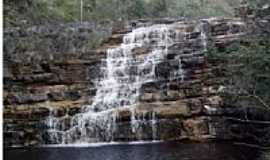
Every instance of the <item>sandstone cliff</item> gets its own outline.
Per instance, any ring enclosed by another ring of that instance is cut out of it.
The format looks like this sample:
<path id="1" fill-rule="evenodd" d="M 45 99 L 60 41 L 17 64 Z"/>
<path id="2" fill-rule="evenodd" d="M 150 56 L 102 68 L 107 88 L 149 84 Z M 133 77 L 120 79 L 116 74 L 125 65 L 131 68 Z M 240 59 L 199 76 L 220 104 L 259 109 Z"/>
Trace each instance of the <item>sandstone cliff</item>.
<path id="1" fill-rule="evenodd" d="M 225 87 L 221 82 L 225 77 L 224 73 L 226 69 L 223 65 L 223 60 L 206 57 L 206 51 L 202 50 L 203 46 L 200 39 L 202 33 L 195 28 L 201 22 L 206 35 L 206 43 L 222 48 L 245 37 L 247 30 L 246 24 L 241 18 L 212 18 L 197 21 L 182 19 L 138 20 L 122 26 L 103 31 L 111 34 L 101 47 L 92 51 L 87 45 L 92 32 L 90 23 L 83 24 L 52 26 L 40 26 L 23 29 L 14 29 L 5 31 L 4 78 L 4 138 L 5 146 L 24 146 L 56 143 L 48 134 L 44 121 L 49 117 L 59 118 L 65 125 L 57 127 L 63 132 L 69 128 L 71 117 L 81 112 L 85 105 L 91 105 L 96 94 L 97 89 L 95 83 L 103 74 L 101 68 L 106 57 L 106 50 L 120 45 L 125 34 L 130 32 L 134 29 L 144 26 L 150 26 L 154 24 L 179 24 L 173 29 L 185 33 L 185 41 L 175 43 L 169 47 L 167 57 L 156 66 L 156 74 L 159 78 L 155 81 L 143 84 L 140 91 L 139 102 L 132 109 L 124 107 L 110 112 L 117 112 L 117 129 L 114 133 L 113 141 L 153 140 L 153 132 L 156 140 L 179 140 L 183 139 L 200 140 L 222 140 L 247 141 L 253 143 L 261 143 L 257 136 L 265 137 L 265 140 L 269 139 L 268 129 L 270 125 L 268 122 L 262 123 L 263 120 L 269 120 L 270 115 L 266 114 L 263 109 L 257 109 L 253 107 L 241 107 L 225 104 L 221 95 Z M 177 64 L 180 57 L 182 66 L 185 71 L 185 78 L 170 79 L 171 70 L 177 70 Z M 136 48 L 133 52 L 135 56 L 140 56 L 148 53 L 152 46 Z M 134 132 L 130 124 L 133 118 L 139 121 L 139 128 Z M 153 129 L 153 117 L 155 124 Z"/>

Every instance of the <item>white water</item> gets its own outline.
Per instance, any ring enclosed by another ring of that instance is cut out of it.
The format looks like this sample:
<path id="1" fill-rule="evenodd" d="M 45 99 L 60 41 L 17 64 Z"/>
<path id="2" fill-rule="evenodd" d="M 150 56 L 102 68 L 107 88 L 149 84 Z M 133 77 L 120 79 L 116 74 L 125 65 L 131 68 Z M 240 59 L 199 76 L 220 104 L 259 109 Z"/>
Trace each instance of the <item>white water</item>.
<path id="1" fill-rule="evenodd" d="M 81 143 L 65 144 L 60 144 L 44 145 L 40 147 L 53 147 L 51 148 L 57 147 L 55 148 L 64 147 L 70 147 L 75 148 L 73 147 L 78 147 L 80 148 L 85 147 L 90 148 L 88 147 L 93 147 L 97 148 L 95 147 L 111 146 L 128 145 L 141 145 L 157 143 L 162 143 L 165 141 L 150 140 L 152 141 L 138 141 L 122 142 L 105 142 L 89 143 Z"/>
<path id="2" fill-rule="evenodd" d="M 123 38 L 123 42 L 119 47 L 113 48 L 107 50 L 107 56 L 105 60 L 105 65 L 100 69 L 104 73 L 104 77 L 96 83 L 97 92 L 92 105 L 86 106 L 83 112 L 74 116 L 68 121 L 69 125 L 69 129 L 60 129 L 66 126 L 65 117 L 61 118 L 54 118 L 53 116 L 49 116 L 47 121 L 45 122 L 48 128 L 48 139 L 55 144 L 80 144 L 96 142 L 114 141 L 116 133 L 118 129 L 117 122 L 119 115 L 118 110 L 122 108 L 126 108 L 131 112 L 130 122 L 131 134 L 135 134 L 136 140 L 142 139 L 143 135 L 141 126 L 146 124 L 145 115 L 139 116 L 136 113 L 136 104 L 139 102 L 140 90 L 143 84 L 156 81 L 159 79 L 156 73 L 157 64 L 164 62 L 166 60 L 168 52 L 168 48 L 178 41 L 186 41 L 185 37 L 186 33 L 175 30 L 174 27 L 179 24 L 175 23 L 176 24 L 164 25 L 156 25 L 135 29 L 130 33 L 126 34 Z M 184 80 L 185 72 L 182 68 L 181 57 L 178 60 L 178 69 L 170 71 L 170 80 L 179 79 Z M 154 111 L 150 113 L 152 118 L 150 121 L 152 133 L 152 140 L 158 140 L 158 120 Z M 133 52 L 136 48 L 149 47 L 149 52 L 143 54 L 137 55 Z M 202 42 L 206 48 L 206 36 L 199 26 Z"/>

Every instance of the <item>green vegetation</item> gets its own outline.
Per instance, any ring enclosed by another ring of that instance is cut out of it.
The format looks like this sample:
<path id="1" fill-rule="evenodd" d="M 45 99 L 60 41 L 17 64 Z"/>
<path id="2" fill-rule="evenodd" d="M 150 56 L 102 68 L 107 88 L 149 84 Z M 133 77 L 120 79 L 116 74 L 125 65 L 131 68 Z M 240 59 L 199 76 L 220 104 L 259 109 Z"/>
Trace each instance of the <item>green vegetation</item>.
<path id="1" fill-rule="evenodd" d="M 216 58 L 221 59 L 224 63 L 226 70 L 226 78 L 223 82 L 225 86 L 229 86 L 226 96 L 227 96 L 228 103 L 233 104 L 238 103 L 244 105 L 253 105 L 265 107 L 269 109 L 270 99 L 270 43 L 270 39 L 258 39 L 260 38 L 247 41 L 233 44 L 225 49 L 220 50 L 216 49 L 212 49 L 209 53 L 209 58 Z"/>
<path id="2" fill-rule="evenodd" d="M 246 1 L 249 5 L 250 6 L 253 8 L 259 8 L 264 7 L 262 6 L 266 4 L 269 3 L 269 0 L 246 0 Z"/>
<path id="3" fill-rule="evenodd" d="M 48 23 L 61 22 L 80 21 L 82 11 L 82 19 L 85 21 L 123 20 L 140 18 L 179 17 L 183 16 L 188 17 L 198 17 L 221 16 L 232 16 L 234 12 L 234 8 L 238 5 L 240 0 L 19 0 L 21 1 L 13 0 L 4 0 L 4 8 L 5 26 L 32 25 Z M 81 2 L 83 2 L 83 6 L 81 8 Z"/>
<path id="4" fill-rule="evenodd" d="M 261 19 L 256 17 L 266 17 L 269 15 L 270 11 L 268 8 L 263 13 L 259 7 L 264 5 L 263 1 L 254 1 L 252 8 L 253 12 L 256 18 L 252 22 L 248 24 L 250 32 L 245 38 L 238 42 L 233 43 L 225 48 L 220 48 L 210 47 L 208 54 L 208 58 L 219 59 L 225 65 L 226 71 L 222 73 L 226 75 L 224 82 L 224 86 L 228 86 L 228 88 L 224 95 L 229 102 L 229 104 L 239 104 L 245 106 L 251 105 L 254 106 L 260 106 L 266 108 L 270 110 L 270 43 L 270 29 L 266 29 L 264 25 L 258 25 Z"/>

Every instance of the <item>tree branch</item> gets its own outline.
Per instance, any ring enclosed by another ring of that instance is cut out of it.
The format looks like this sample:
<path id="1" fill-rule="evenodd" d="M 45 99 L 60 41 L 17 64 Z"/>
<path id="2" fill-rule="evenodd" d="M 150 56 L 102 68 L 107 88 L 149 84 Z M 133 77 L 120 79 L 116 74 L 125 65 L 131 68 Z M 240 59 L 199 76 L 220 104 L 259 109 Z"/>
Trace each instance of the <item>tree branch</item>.
<path id="1" fill-rule="evenodd" d="M 263 99 L 256 95 L 249 95 L 252 97 L 258 100 L 266 109 L 270 110 L 270 107 Z"/>

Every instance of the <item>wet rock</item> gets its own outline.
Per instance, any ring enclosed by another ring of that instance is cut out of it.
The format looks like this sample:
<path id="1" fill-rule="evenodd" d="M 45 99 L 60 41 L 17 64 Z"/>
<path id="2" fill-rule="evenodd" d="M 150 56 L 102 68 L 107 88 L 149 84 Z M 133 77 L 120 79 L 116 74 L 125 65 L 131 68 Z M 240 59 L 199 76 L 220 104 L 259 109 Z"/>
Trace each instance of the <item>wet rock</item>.
<path id="1" fill-rule="evenodd" d="M 190 119 L 183 122 L 183 130 L 184 130 L 186 135 L 192 139 L 198 139 L 198 140 L 202 139 L 201 136 L 209 134 L 209 131 L 208 124 L 207 120 L 203 119 Z"/>
<path id="2" fill-rule="evenodd" d="M 80 92 L 78 91 L 68 91 L 70 92 L 65 92 L 65 96 L 66 98 L 64 99 L 69 99 L 73 101 L 74 101 L 78 100 L 81 96 Z"/>
<path id="3" fill-rule="evenodd" d="M 72 116 L 78 113 L 80 113 L 81 109 L 81 107 L 71 107 L 70 109 L 69 107 L 68 113 L 71 117 Z"/>
<path id="4" fill-rule="evenodd" d="M 158 136 L 160 139 L 169 140 L 175 140 L 181 137 L 182 135 L 182 131 L 181 120 L 177 119 L 171 119 L 167 120 L 165 119 L 161 119 L 158 124 Z"/>
<path id="5" fill-rule="evenodd" d="M 163 62 L 158 64 L 157 65 L 155 71 L 156 77 L 158 77 L 160 79 L 168 79 L 170 76 L 170 68 L 171 70 L 170 65 L 168 62 Z"/>
<path id="6" fill-rule="evenodd" d="M 151 102 L 155 101 L 154 96 L 152 93 L 145 93 L 143 94 L 142 94 L 140 99 L 143 103 L 143 101 L 149 102 Z"/>
<path id="7" fill-rule="evenodd" d="M 178 91 L 173 91 L 169 90 L 164 93 L 166 94 L 164 94 L 161 96 L 160 96 L 159 100 L 164 101 L 176 101 L 180 99 L 180 95 Z"/>
<path id="8" fill-rule="evenodd" d="M 44 107 L 40 108 L 33 108 L 31 114 L 31 118 L 34 119 L 41 119 L 49 116 L 50 112 L 51 111 L 47 108 Z"/>
<path id="9" fill-rule="evenodd" d="M 140 47 L 133 49 L 132 52 L 137 55 L 146 54 L 150 52 L 151 52 L 150 48 L 143 48 L 141 47 L 139 48 Z"/>
<path id="10" fill-rule="evenodd" d="M 67 109 L 65 108 L 58 108 L 56 109 L 52 109 L 52 111 L 51 112 L 53 113 L 50 113 L 52 116 L 57 117 L 62 117 L 66 115 L 67 111 Z"/>

